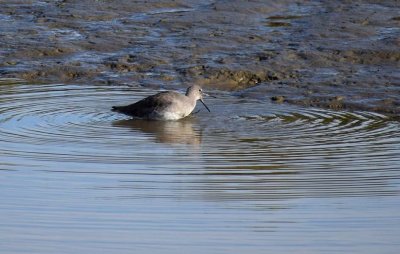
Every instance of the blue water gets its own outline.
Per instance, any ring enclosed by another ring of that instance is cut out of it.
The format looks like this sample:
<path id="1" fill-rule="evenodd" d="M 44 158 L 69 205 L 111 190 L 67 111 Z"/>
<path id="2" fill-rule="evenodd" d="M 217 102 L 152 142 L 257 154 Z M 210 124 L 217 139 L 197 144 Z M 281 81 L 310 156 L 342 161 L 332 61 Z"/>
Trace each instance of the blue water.
<path id="1" fill-rule="evenodd" d="M 209 113 L 200 105 L 198 114 L 178 122 L 157 122 L 133 121 L 108 109 L 113 105 L 135 101 L 156 91 L 138 86 L 85 86 L 58 84 L 41 85 L 2 82 L 0 93 L 0 253 L 260 253 L 397 253 L 400 248 L 398 237 L 400 233 L 399 199 L 400 181 L 400 124 L 383 115 L 366 112 L 339 112 L 303 108 L 248 99 L 239 99 L 227 93 L 211 91 L 217 98 L 207 98 L 207 103 L 213 112 Z"/>

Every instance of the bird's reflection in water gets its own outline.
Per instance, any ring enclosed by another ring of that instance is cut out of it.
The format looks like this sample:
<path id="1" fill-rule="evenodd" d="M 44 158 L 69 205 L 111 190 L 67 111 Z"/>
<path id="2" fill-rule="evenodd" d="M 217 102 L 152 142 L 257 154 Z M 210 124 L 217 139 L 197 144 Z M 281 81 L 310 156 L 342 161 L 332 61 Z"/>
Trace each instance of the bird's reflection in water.
<path id="1" fill-rule="evenodd" d="M 116 127 L 120 127 L 129 128 L 135 131 L 139 131 L 146 134 L 150 134 L 155 140 L 155 142 L 174 144 L 189 144 L 195 146 L 200 146 L 202 138 L 201 130 L 197 130 L 193 127 L 195 119 L 189 117 L 178 121 L 154 121 L 135 119 L 123 120 L 115 121 L 112 125 Z"/>

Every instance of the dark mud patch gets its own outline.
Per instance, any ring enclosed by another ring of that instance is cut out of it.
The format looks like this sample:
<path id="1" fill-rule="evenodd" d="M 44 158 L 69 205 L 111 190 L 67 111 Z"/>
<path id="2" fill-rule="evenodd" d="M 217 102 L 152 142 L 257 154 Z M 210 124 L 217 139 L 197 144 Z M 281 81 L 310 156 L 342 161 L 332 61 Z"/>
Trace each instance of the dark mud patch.
<path id="1" fill-rule="evenodd" d="M 88 82 L 95 77 L 98 73 L 98 69 L 84 69 L 79 66 L 73 66 L 57 65 L 52 67 L 45 70 L 39 70 L 27 71 L 22 73 L 21 77 L 25 80 L 29 82 L 35 82 L 46 83 L 49 79 L 54 80 L 58 80 L 65 83 L 79 81 L 84 82 Z"/>
<path id="2" fill-rule="evenodd" d="M 24 60 L 25 59 L 35 59 L 39 60 L 42 58 L 56 58 L 64 56 L 66 56 L 73 53 L 74 49 L 73 48 L 65 47 L 56 47 L 50 46 L 46 47 L 42 46 L 40 47 L 39 47 L 28 49 L 19 50 L 19 51 L 15 53 L 14 57 L 18 59 Z"/>
<path id="3" fill-rule="evenodd" d="M 127 54 L 125 55 L 114 57 L 109 58 L 104 61 L 104 65 L 111 71 L 122 72 L 137 72 L 141 73 L 146 72 L 150 72 L 158 66 L 167 64 L 167 62 L 162 59 L 155 58 L 149 57 L 145 57 L 138 55 Z"/>
<path id="4" fill-rule="evenodd" d="M 287 27 L 291 26 L 291 24 L 286 22 L 272 21 L 271 22 L 267 22 L 266 25 L 269 27 Z"/>
<path id="5" fill-rule="evenodd" d="M 203 86 L 215 88 L 225 90 L 242 90 L 242 89 L 255 86 L 260 83 L 275 79 L 275 77 L 264 70 L 257 71 L 241 70 L 220 69 L 216 69 L 204 66 L 196 66 L 182 70 L 181 71 L 183 76 L 196 79 L 195 83 L 201 84 Z"/>
<path id="6" fill-rule="evenodd" d="M 305 16 L 295 15 L 274 15 L 276 16 L 271 16 L 266 19 L 273 20 L 284 20 L 299 19 L 304 17 Z"/>
<path id="7" fill-rule="evenodd" d="M 271 70 L 264 68 L 260 68 L 257 70 L 239 70 L 213 68 L 208 66 L 195 66 L 187 69 L 179 70 L 183 77 L 188 77 L 188 79 L 195 79 L 193 82 L 201 85 L 206 87 L 220 89 L 224 90 L 239 91 L 247 88 L 256 86 L 260 84 L 277 80 L 283 80 L 296 74 L 282 72 L 278 72 L 271 69 Z"/>

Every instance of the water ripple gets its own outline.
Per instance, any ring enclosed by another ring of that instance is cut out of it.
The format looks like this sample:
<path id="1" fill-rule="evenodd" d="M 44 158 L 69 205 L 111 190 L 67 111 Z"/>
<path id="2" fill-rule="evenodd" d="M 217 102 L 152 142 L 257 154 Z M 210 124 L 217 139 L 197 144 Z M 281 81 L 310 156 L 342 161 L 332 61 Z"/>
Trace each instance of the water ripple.
<path id="1" fill-rule="evenodd" d="M 179 190 L 191 198 L 210 199 L 209 192 L 213 193 L 211 200 L 251 200 L 304 197 L 391 195 L 397 194 L 399 178 L 399 123 L 379 114 L 366 112 L 338 112 L 315 109 L 309 109 L 249 100 L 241 100 L 223 93 L 216 99 L 207 98 L 213 113 L 201 111 L 195 116 L 176 122 L 162 122 L 134 121 L 110 111 L 111 105 L 130 103 L 154 92 L 139 87 L 84 86 L 68 85 L 26 85 L 8 81 L 0 85 L 0 151 L 4 162 L 1 166 L 3 170 L 19 170 L 30 168 L 44 172 L 68 174 L 122 174 L 141 176 L 144 180 L 155 175 L 159 177 L 158 181 L 171 185 L 171 176 L 185 181 L 189 188 Z"/>

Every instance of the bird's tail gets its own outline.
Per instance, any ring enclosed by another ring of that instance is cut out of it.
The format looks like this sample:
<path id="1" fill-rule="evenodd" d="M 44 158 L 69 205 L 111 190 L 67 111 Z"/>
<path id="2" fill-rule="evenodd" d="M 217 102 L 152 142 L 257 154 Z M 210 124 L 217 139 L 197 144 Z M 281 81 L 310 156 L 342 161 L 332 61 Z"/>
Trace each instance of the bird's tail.
<path id="1" fill-rule="evenodd" d="M 116 112 L 120 111 L 121 107 L 119 106 L 112 106 L 112 109 L 111 110 L 115 112 Z"/>

